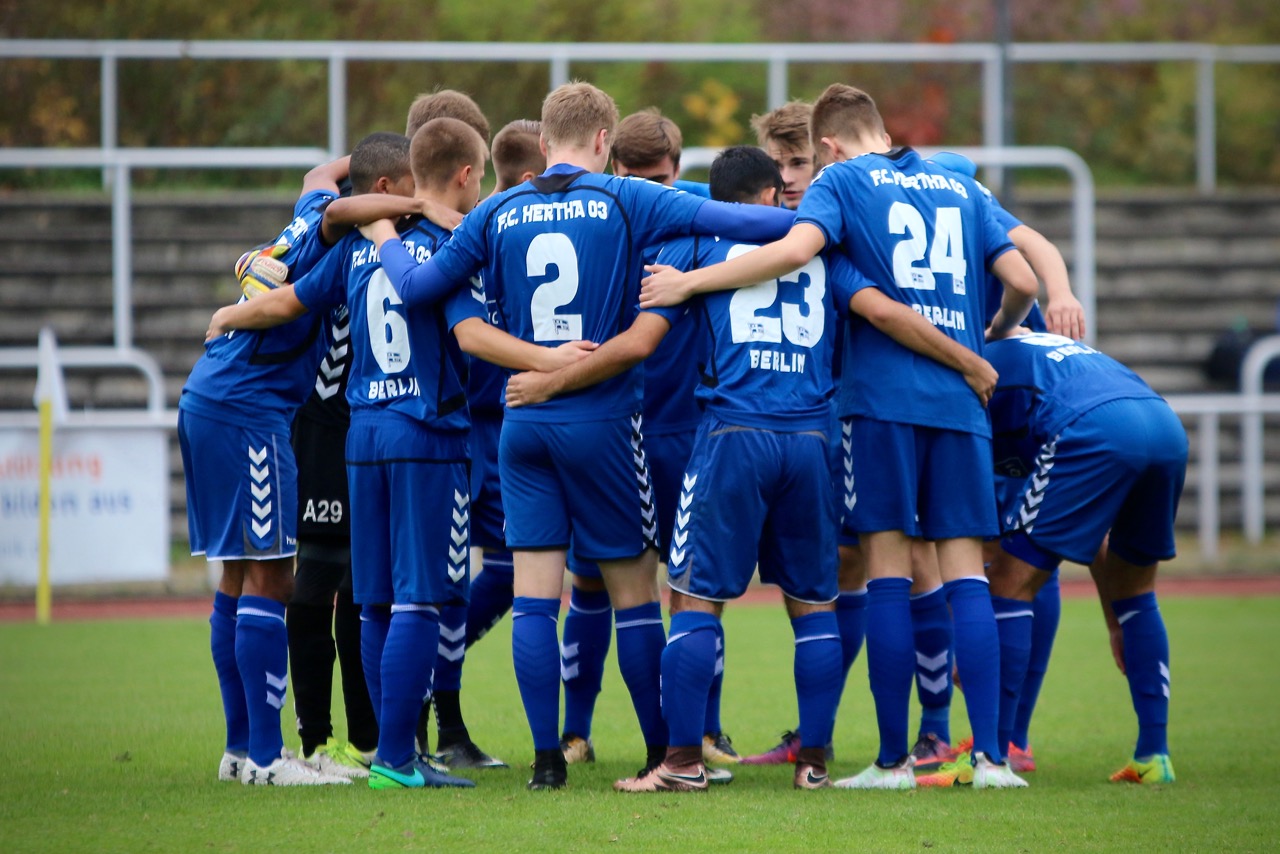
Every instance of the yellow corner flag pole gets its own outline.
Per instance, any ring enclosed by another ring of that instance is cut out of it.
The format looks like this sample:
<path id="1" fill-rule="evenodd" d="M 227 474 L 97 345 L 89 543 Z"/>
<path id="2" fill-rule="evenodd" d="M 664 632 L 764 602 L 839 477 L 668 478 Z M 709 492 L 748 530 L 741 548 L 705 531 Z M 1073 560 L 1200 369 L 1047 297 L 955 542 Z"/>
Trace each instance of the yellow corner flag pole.
<path id="1" fill-rule="evenodd" d="M 40 447 L 39 486 L 39 535 L 38 580 L 36 594 L 36 616 L 38 624 L 47 625 L 51 620 L 51 589 L 49 569 L 50 543 L 52 446 L 53 442 L 53 402 L 46 399 L 39 402 L 39 443 Z"/>
<path id="2" fill-rule="evenodd" d="M 35 399 L 39 414 L 39 496 L 39 538 L 38 577 L 36 595 L 36 615 L 38 624 L 45 625 L 51 621 L 51 589 L 50 566 L 51 538 L 53 437 L 55 424 L 64 420 L 67 406 L 60 364 L 57 357 L 55 335 L 49 326 L 39 332 L 38 347 L 38 372 Z"/>

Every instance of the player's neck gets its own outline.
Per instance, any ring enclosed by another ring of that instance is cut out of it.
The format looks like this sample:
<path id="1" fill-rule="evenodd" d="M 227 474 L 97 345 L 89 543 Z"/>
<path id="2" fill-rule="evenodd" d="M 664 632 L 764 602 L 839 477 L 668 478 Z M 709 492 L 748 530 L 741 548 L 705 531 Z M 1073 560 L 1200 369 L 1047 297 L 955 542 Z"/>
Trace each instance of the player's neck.
<path id="1" fill-rule="evenodd" d="M 416 189 L 414 198 L 419 200 L 430 201 L 445 207 L 465 214 L 461 201 L 461 193 L 455 193 L 445 190 L 430 188 L 426 189 Z"/>
<path id="2" fill-rule="evenodd" d="M 603 152 L 596 151 L 593 146 L 567 146 L 565 147 L 549 148 L 547 152 L 547 168 L 563 164 L 577 167 L 593 173 L 603 173 L 607 160 L 607 151 Z"/>

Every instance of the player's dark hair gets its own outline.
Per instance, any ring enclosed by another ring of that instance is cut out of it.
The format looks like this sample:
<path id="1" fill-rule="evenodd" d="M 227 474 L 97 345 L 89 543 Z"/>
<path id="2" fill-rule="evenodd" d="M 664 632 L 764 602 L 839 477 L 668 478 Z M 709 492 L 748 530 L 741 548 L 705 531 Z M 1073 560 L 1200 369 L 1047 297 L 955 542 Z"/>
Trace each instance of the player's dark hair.
<path id="1" fill-rule="evenodd" d="M 419 94 L 412 103 L 409 109 L 406 128 L 406 137 L 411 139 L 422 126 L 435 118 L 450 118 L 462 121 L 472 127 L 480 135 L 487 147 L 490 137 L 490 124 L 474 100 L 466 94 L 455 90 L 444 89 L 435 92 Z"/>
<path id="2" fill-rule="evenodd" d="M 386 177 L 394 181 L 402 178 L 410 172 L 410 142 L 408 138 L 394 132 L 375 132 L 361 140 L 352 151 L 350 160 L 349 173 L 353 194 L 369 193 L 379 178 Z"/>
<path id="3" fill-rule="evenodd" d="M 828 86 L 814 105 L 810 123 L 810 135 L 815 150 L 821 149 L 821 138 L 831 138 L 854 139 L 864 135 L 884 134 L 885 130 L 882 118 L 872 97 L 864 91 L 848 85 L 836 83 Z"/>
<path id="4" fill-rule="evenodd" d="M 448 183 L 463 166 L 469 165 L 475 168 L 481 167 L 488 153 L 484 141 L 474 129 L 464 122 L 450 118 L 438 118 L 428 122 L 417 131 L 412 139 L 409 156 L 415 183 L 420 188 L 438 188 Z"/>
<path id="5" fill-rule="evenodd" d="M 541 123 L 535 120 L 519 119 L 506 124 L 494 137 L 492 145 L 492 160 L 497 179 L 496 190 L 502 191 L 520 183 L 522 175 L 528 172 L 538 175 L 546 170 L 546 157 L 541 151 L 539 143 Z"/>
<path id="6" fill-rule="evenodd" d="M 716 157 L 709 170 L 710 193 L 713 200 L 728 202 L 753 202 L 766 188 L 773 187 L 781 194 L 784 184 L 779 168 L 763 150 L 756 147 L 743 145 L 727 148 Z"/>
<path id="7" fill-rule="evenodd" d="M 678 126 L 670 119 L 664 116 L 655 108 L 651 108 L 626 116 L 618 125 L 614 133 L 611 155 L 614 161 L 629 170 L 642 169 L 655 165 L 665 157 L 670 157 L 674 166 L 678 167 L 682 150 L 682 135 Z"/>

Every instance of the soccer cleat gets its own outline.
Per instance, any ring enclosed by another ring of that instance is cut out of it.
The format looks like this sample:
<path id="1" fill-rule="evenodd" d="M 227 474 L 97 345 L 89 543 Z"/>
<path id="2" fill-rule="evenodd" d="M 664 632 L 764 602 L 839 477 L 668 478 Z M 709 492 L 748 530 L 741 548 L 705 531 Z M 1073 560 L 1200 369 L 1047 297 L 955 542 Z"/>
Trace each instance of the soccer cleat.
<path id="1" fill-rule="evenodd" d="M 793 786 L 797 789 L 811 790 L 831 787 L 833 785 L 825 769 L 819 769 L 807 763 L 800 763 L 796 766 Z"/>
<path id="2" fill-rule="evenodd" d="M 702 748 L 704 762 L 708 763 L 731 764 L 742 762 L 742 758 L 734 749 L 730 737 L 722 733 L 709 733 L 704 736 Z"/>
<path id="3" fill-rule="evenodd" d="M 1036 765 L 1030 744 L 1025 751 L 1010 742 L 1008 746 L 1006 759 L 1015 773 L 1027 773 L 1036 771 Z"/>
<path id="4" fill-rule="evenodd" d="M 952 747 L 935 734 L 931 732 L 921 735 L 911 750 L 911 756 L 915 759 L 914 767 L 920 771 L 931 771 L 940 768 L 945 762 L 954 761 L 956 754 Z"/>
<path id="5" fill-rule="evenodd" d="M 1110 777 L 1111 782 L 1128 782 L 1142 784 L 1170 784 L 1176 781 L 1176 777 L 1168 754 L 1157 754 L 1141 759 L 1132 759 Z"/>
<path id="6" fill-rule="evenodd" d="M 245 759 L 240 776 L 243 785 L 281 786 L 349 785 L 352 781 L 346 777 L 323 773 L 314 766 L 298 758 L 286 749 L 282 749 L 280 756 L 267 766 L 259 766 L 250 757 Z"/>
<path id="7" fill-rule="evenodd" d="M 241 751 L 228 751 L 223 754 L 219 766 L 217 779 L 222 782 L 235 782 L 240 780 L 240 775 L 247 758 L 247 752 Z"/>
<path id="8" fill-rule="evenodd" d="M 594 763 L 596 759 L 593 745 L 590 738 L 583 738 L 572 733 L 563 733 L 560 742 L 560 748 L 566 764 L 587 763 Z"/>
<path id="9" fill-rule="evenodd" d="M 527 788 L 532 791 L 545 790 L 551 790 L 564 788 L 567 782 L 567 762 L 561 749 L 553 750 L 539 750 L 535 752 L 535 760 L 533 764 L 533 775 L 527 784 Z"/>
<path id="10" fill-rule="evenodd" d="M 702 763 L 680 770 L 671 768 L 664 762 L 651 770 L 636 777 L 619 780 L 612 785 L 615 791 L 627 793 L 670 792 L 684 792 L 705 791 L 708 787 L 708 777 L 705 767 Z"/>
<path id="11" fill-rule="evenodd" d="M 438 771 L 420 757 L 416 757 L 411 761 L 402 766 L 394 767 L 382 764 L 380 758 L 375 757 L 369 769 L 369 789 L 421 788 L 471 788 L 476 785 L 473 781 Z"/>
<path id="12" fill-rule="evenodd" d="M 966 752 L 959 755 L 952 761 L 945 762 L 933 772 L 916 778 L 917 785 L 923 787 L 945 787 L 967 785 L 972 784 L 974 779 L 974 768 L 970 754 Z"/>
<path id="13" fill-rule="evenodd" d="M 438 752 L 432 755 L 433 762 L 450 769 L 492 769 L 509 767 L 505 762 L 486 753 L 469 739 L 453 744 L 441 746 Z"/>
<path id="14" fill-rule="evenodd" d="M 304 761 L 316 767 L 321 773 L 353 779 L 364 779 L 368 777 L 369 762 L 365 760 L 363 754 L 348 744 L 331 737 L 325 744 L 319 746 L 312 754 L 303 757 Z"/>
<path id="15" fill-rule="evenodd" d="M 1016 775 L 1008 762 L 994 763 L 985 753 L 979 752 L 974 755 L 974 762 L 971 780 L 974 789 L 999 788 L 1024 788 L 1028 786 L 1027 782 Z"/>
<path id="16" fill-rule="evenodd" d="M 794 731 L 785 731 L 782 735 L 781 740 L 776 746 L 763 753 L 739 758 L 741 763 L 747 765 L 770 765 L 793 764 L 797 761 L 798 753 L 800 746 L 800 735 Z"/>
<path id="17" fill-rule="evenodd" d="M 876 762 L 855 776 L 836 781 L 833 785 L 838 788 L 856 789 L 906 790 L 915 789 L 917 781 L 913 771 L 912 759 L 909 754 L 893 766 L 883 767 Z"/>
<path id="18" fill-rule="evenodd" d="M 705 770 L 708 783 L 714 785 L 725 785 L 731 783 L 735 777 L 729 769 L 705 767 Z"/>

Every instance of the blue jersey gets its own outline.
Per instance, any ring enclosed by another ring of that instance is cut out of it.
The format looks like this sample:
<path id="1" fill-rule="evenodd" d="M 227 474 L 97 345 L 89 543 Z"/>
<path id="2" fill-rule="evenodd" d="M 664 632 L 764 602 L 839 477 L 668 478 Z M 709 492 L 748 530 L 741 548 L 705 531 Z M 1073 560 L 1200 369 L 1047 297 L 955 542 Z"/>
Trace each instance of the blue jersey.
<path id="1" fill-rule="evenodd" d="M 352 230 L 296 287 L 298 300 L 315 312 L 346 302 L 350 315 L 352 358 L 347 394 L 353 417 L 373 412 L 394 413 L 425 423 L 440 431 L 464 431 L 470 428 L 465 396 L 466 364 L 450 329 L 467 317 L 483 317 L 482 296 L 472 288 L 458 289 L 438 304 L 405 308 L 381 266 L 377 246 Z M 401 240 L 411 255 L 421 263 L 449 239 L 449 232 L 419 218 L 401 231 Z"/>
<path id="2" fill-rule="evenodd" d="M 990 323 L 999 309 L 1003 295 L 1004 286 L 998 277 L 988 271 L 986 278 L 986 326 Z M 1015 228 L 1024 225 L 1021 221 L 1006 210 L 986 187 L 979 182 L 975 182 L 985 194 L 991 206 L 993 215 L 1000 226 L 1007 234 Z M 1038 304 L 1033 303 L 1031 310 L 1021 325 L 1037 332 L 1047 332 L 1045 320 Z"/>
<path id="3" fill-rule="evenodd" d="M 327 319 L 324 315 L 310 315 L 271 329 L 259 331 L 235 331 L 205 343 L 205 354 L 197 361 L 184 387 L 179 407 L 227 423 L 265 428 L 288 433 L 290 419 L 315 383 L 317 366 L 329 344 L 324 329 Z M 324 189 L 304 193 L 295 204 L 293 221 L 282 232 L 276 242 L 290 245 L 289 251 L 280 259 L 289 266 L 290 281 L 295 281 L 309 271 L 328 251 L 319 229 L 325 208 L 337 195 Z"/>
<path id="4" fill-rule="evenodd" d="M 707 200 L 641 179 L 601 175 L 558 164 L 539 177 L 484 201 L 463 222 L 435 262 L 450 279 L 461 280 L 484 269 L 486 294 L 496 303 L 500 327 L 523 340 L 549 347 L 576 340 L 606 341 L 630 326 L 636 315 L 642 267 L 641 248 L 690 232 L 695 213 Z M 611 419 L 640 411 L 642 371 L 633 369 L 605 382 L 540 404 L 507 412 L 508 419 L 559 422 Z"/>
<path id="5" fill-rule="evenodd" d="M 472 417 L 501 418 L 503 414 L 502 395 L 508 373 L 505 369 L 479 358 L 468 357 L 469 368 L 466 391 L 469 409 Z M 489 323 L 495 326 L 501 326 L 496 303 L 490 299 L 486 299 L 485 314 Z M 482 282 L 479 290 L 484 291 Z"/>
<path id="6" fill-rule="evenodd" d="M 995 220 L 989 202 L 973 180 L 925 162 L 914 150 L 899 148 L 884 154 L 868 154 L 824 168 L 812 182 L 798 210 L 796 221 L 815 224 L 826 238 L 837 297 L 844 303 L 858 288 L 873 285 L 892 298 L 913 308 L 942 332 L 977 352 L 981 352 L 985 327 L 985 276 L 994 260 L 1013 247 Z M 847 329 L 838 414 L 989 435 L 988 421 L 981 403 L 960 374 L 901 346 L 855 316 Z"/>
<path id="7" fill-rule="evenodd" d="M 1124 365 L 1096 350 L 1072 339 L 1044 332 L 990 342 L 984 355 L 1000 375 L 996 389 L 989 404 L 997 470 L 1010 476 L 1023 476 L 1032 471 L 1041 446 L 1053 439 L 1067 426 L 1091 409 L 1114 400 L 1161 398 L 1138 375 Z"/>
<path id="8" fill-rule="evenodd" d="M 707 412 L 730 424 L 780 431 L 825 431 L 830 427 L 831 361 L 835 321 L 824 259 L 820 256 L 789 275 L 742 288 L 703 294 L 689 304 L 687 311 L 701 316 L 704 333 L 702 379 L 696 393 Z M 715 238 L 697 237 L 674 241 L 663 248 L 658 261 L 685 271 L 732 259 L 758 247 Z"/>

